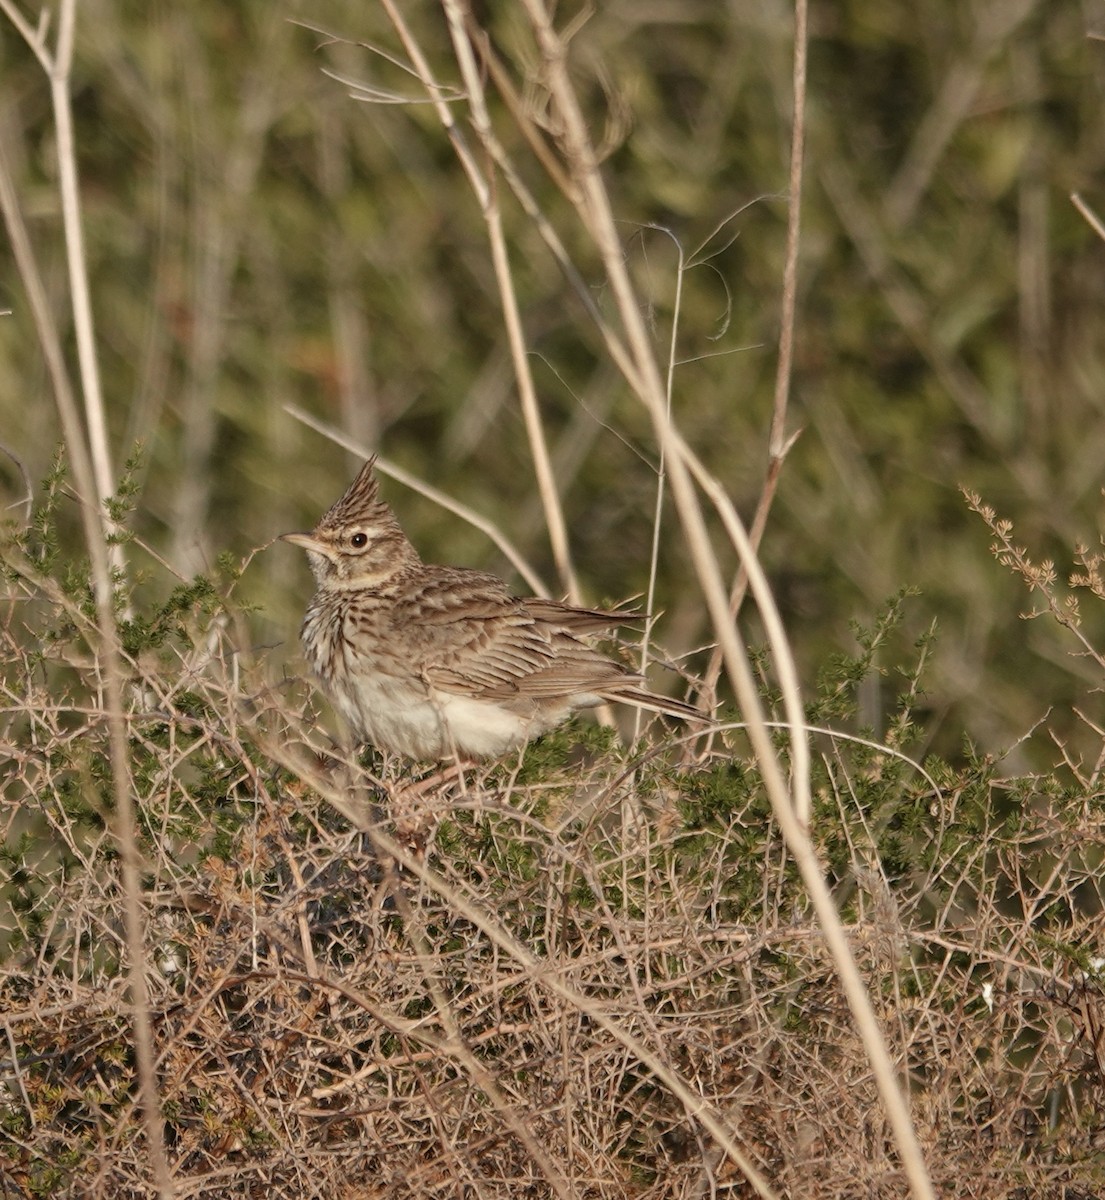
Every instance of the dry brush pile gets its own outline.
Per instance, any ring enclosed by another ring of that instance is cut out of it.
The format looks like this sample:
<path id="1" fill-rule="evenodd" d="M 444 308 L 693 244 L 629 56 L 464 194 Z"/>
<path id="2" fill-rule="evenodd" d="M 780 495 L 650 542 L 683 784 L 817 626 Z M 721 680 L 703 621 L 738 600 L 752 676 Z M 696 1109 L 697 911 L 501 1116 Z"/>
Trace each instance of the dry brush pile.
<path id="1" fill-rule="evenodd" d="M 149 616 L 125 618 L 126 736 L 141 858 L 146 982 L 166 1151 L 177 1196 L 670 1196 L 757 1193 L 700 1118 L 710 1111 L 776 1196 L 901 1196 L 908 1188 L 845 997 L 740 731 L 729 730 L 704 749 L 659 728 L 629 750 L 596 726 L 573 726 L 540 742 L 524 760 L 468 776 L 459 791 L 426 800 L 433 835 L 423 863 L 388 840 L 397 763 L 341 769 L 297 680 L 277 685 L 242 652 L 242 616 L 226 606 L 232 578 L 183 585 Z M 1097 922 L 1104 837 L 1098 778 L 999 780 L 992 764 L 913 766 L 898 748 L 823 738 L 815 775 L 815 840 L 888 1045 L 909 1092 L 913 1118 L 938 1195 L 1039 1198 L 1098 1194 L 1105 1053 Z M 87 585 L 58 558 L 52 578 L 9 551 L 4 626 L 3 960 L 0 999 L 6 1030 L 1 1177 L 9 1195 L 148 1196 L 150 1156 L 140 1117 L 111 796 L 107 721 Z M 867 651 L 827 675 L 813 720 L 844 719 L 873 655 Z"/>

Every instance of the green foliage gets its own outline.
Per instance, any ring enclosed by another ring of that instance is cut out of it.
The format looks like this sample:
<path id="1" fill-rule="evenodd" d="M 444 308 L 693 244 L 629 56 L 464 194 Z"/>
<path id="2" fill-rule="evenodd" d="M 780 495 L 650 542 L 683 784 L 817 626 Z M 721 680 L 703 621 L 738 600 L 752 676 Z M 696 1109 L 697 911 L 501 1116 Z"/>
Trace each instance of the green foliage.
<path id="1" fill-rule="evenodd" d="M 616 730 L 583 717 L 573 717 L 562 725 L 545 734 L 527 747 L 517 775 L 517 782 L 521 785 L 547 781 L 562 776 L 566 778 L 566 785 L 570 787 L 570 778 L 595 759 L 608 759 L 617 754 L 619 742 Z"/>
<path id="2" fill-rule="evenodd" d="M 121 528 L 117 532 L 109 536 L 108 541 L 112 544 L 124 544 L 130 540 L 132 535 L 122 528 L 130 515 L 134 512 L 141 489 L 138 473 L 141 465 L 141 446 L 136 446 L 126 461 L 114 495 L 105 499 L 104 506 L 111 521 Z"/>
<path id="3" fill-rule="evenodd" d="M 183 639 L 187 636 L 187 622 L 181 619 L 187 616 L 201 630 L 208 620 L 221 610 L 221 598 L 213 581 L 205 576 L 198 576 L 189 582 L 175 586 L 166 599 L 151 611 L 120 621 L 119 632 L 124 651 L 131 656 L 136 656 L 146 649 L 159 649 L 172 636 Z"/>
<path id="4" fill-rule="evenodd" d="M 56 517 L 66 473 L 62 450 L 58 447 L 50 471 L 43 480 L 39 499 L 32 505 L 31 518 L 25 530 L 15 535 L 14 544 L 43 574 L 48 575 L 53 571 L 58 559 L 60 547 Z"/>
<path id="5" fill-rule="evenodd" d="M 856 620 L 850 623 L 851 630 L 859 646 L 859 651 L 853 654 L 835 653 L 828 657 L 818 676 L 817 699 L 811 707 L 810 718 L 813 723 L 830 723 L 836 719 L 853 717 L 857 709 L 857 693 L 859 686 L 875 674 L 883 675 L 886 671 L 878 665 L 879 653 L 902 622 L 906 599 L 917 594 L 913 587 L 905 587 L 887 603 L 869 629 Z M 918 648 L 931 646 L 931 631 L 918 642 Z M 899 722 L 906 714 L 904 709 L 899 715 Z"/>

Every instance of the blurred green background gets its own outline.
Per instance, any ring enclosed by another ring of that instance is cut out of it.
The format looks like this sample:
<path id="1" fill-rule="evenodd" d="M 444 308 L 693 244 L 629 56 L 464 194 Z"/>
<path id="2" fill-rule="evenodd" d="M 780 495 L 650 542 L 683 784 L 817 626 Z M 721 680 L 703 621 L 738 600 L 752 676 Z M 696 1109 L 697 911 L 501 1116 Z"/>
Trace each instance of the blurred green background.
<path id="1" fill-rule="evenodd" d="M 955 751 L 966 733 L 983 751 L 1001 753 L 1043 717 L 1077 748 L 1075 705 L 1100 713 L 1100 672 L 1053 623 L 1019 620 L 1031 598 L 988 552 L 989 534 L 958 492 L 969 486 L 1016 523 L 1017 539 L 1068 575 L 1076 543 L 1098 546 L 1102 532 L 1105 247 L 1070 203 L 1071 191 L 1105 214 L 1102 121 L 1105 10 L 1024 0 L 878 5 L 845 0 L 811 6 L 806 183 L 791 427 L 804 430 L 786 464 L 762 551 L 807 680 L 903 587 L 918 588 L 887 664 L 911 662 L 911 644 L 937 617 L 940 636 L 925 679 L 928 739 Z M 357 2 L 139 4 L 86 0 L 79 7 L 74 89 L 88 256 L 116 468 L 142 443 L 135 531 L 182 575 L 205 569 L 226 549 L 241 557 L 279 532 L 310 526 L 351 477 L 357 461 L 287 413 L 299 405 L 496 520 L 550 580 L 554 576 L 517 401 L 483 219 L 430 106 L 358 102 L 336 75 L 420 99 L 418 83 L 366 46 L 402 53 L 383 11 Z M 673 406 L 681 429 L 751 518 L 764 472 L 778 338 L 790 131 L 793 10 L 786 4 L 623 0 L 601 3 L 573 37 L 573 64 L 661 359 L 668 355 L 680 246 L 685 260 Z M 656 454 L 649 423 L 604 355 L 600 339 L 528 220 L 502 189 L 516 282 L 579 571 L 593 602 L 638 594 L 647 585 Z M 48 82 L 14 31 L 0 20 L 0 131 L 60 321 L 69 320 Z M 0 288 L 0 440 L 38 481 L 46 474 L 61 437 L 38 346 L 5 237 Z M 242 588 L 258 609 L 255 636 L 277 664 L 298 658 L 295 630 L 312 584 L 301 555 L 280 543 L 251 561 Z M 394 483 L 385 489 L 426 557 L 508 572 L 484 536 Z M 674 655 L 695 649 L 708 637 L 704 610 L 670 517 L 662 549 L 659 638 Z M 564 236 L 600 307 L 606 304 L 593 251 L 503 110 L 498 132 Z M 534 50 L 514 4 L 475 6 L 525 100 L 540 112 Z M 441 11 L 426 2 L 402 7 L 442 82 L 458 80 Z M 165 569 L 139 548 L 130 557 L 159 596 L 171 585 Z M 12 505 L 23 495 L 19 474 L 0 456 L 0 499 Z M 1101 605 L 1083 604 L 1087 635 L 1105 646 Z M 889 697 L 865 696 L 876 731 Z M 336 43 L 296 19 L 364 45 Z"/>

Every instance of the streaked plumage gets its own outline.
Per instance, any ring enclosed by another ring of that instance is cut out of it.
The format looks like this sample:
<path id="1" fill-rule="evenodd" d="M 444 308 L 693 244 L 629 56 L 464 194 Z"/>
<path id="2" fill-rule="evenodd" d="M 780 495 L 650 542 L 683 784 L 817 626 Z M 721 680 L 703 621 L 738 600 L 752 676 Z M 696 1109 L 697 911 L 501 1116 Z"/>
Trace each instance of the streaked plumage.
<path id="1" fill-rule="evenodd" d="M 306 656 L 336 706 L 358 735 L 382 749 L 420 760 L 498 757 L 557 725 L 575 710 L 617 700 L 685 718 L 700 717 L 692 707 L 643 691 L 641 678 L 582 639 L 640 619 L 642 614 L 583 609 L 544 599 L 515 597 L 503 581 L 487 573 L 424 563 L 379 495 L 371 458 L 342 498 L 325 515 L 311 534 L 285 534 L 284 539 L 306 549 L 317 584 L 301 630 Z"/>

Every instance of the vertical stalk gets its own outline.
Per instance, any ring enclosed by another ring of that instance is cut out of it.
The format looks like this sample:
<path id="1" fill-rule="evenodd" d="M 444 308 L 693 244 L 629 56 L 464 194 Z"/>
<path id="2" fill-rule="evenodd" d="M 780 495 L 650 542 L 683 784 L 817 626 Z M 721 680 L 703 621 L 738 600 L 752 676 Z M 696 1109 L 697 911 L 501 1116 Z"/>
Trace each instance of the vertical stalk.
<path id="1" fill-rule="evenodd" d="M 28 43 L 49 78 L 57 128 L 60 176 L 73 317 L 76 330 L 87 430 L 82 426 L 59 335 L 19 206 L 7 158 L 0 153 L 0 204 L 52 384 L 69 456 L 91 568 L 99 638 L 93 649 L 102 664 L 104 714 L 108 723 L 115 836 L 120 850 L 128 975 L 138 1082 L 153 1177 L 160 1200 L 172 1200 L 175 1194 L 166 1152 L 156 1075 L 149 993 L 147 988 L 140 853 L 138 848 L 124 704 L 124 668 L 116 620 L 114 572 L 122 569 L 121 547 L 111 542 L 113 527 L 102 501 L 114 491 L 96 355 L 79 205 L 74 139 L 68 89 L 75 23 L 75 0 L 63 0 L 57 50 L 53 55 L 7 0 L 0 0 L 0 7 Z"/>
<path id="2" fill-rule="evenodd" d="M 115 483 L 96 347 L 84 242 L 70 88 L 71 69 L 75 34 L 76 0 L 62 0 L 56 49 L 49 62 L 48 74 L 57 138 L 57 156 L 60 194 L 71 302 L 88 444 L 96 491 L 101 502 L 113 494 Z M 122 544 L 108 536 L 111 569 L 120 574 L 126 569 Z M 101 507 L 100 513 L 105 535 L 115 534 L 118 528 Z"/>

